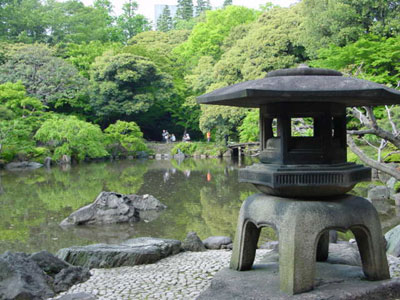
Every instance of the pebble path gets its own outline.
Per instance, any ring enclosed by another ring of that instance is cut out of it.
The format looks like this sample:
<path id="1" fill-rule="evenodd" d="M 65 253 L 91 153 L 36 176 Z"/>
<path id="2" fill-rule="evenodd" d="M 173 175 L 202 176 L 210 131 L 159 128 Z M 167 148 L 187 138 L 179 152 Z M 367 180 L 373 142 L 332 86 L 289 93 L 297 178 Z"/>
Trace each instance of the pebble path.
<path id="1" fill-rule="evenodd" d="M 78 293 L 82 292 L 96 295 L 99 300 L 116 300 L 157 299 L 183 299 L 187 300 L 194 299 L 202 292 L 209 287 L 212 279 L 217 272 L 223 268 L 228 267 L 232 251 L 226 250 L 210 250 L 203 252 L 183 252 L 161 260 L 153 264 L 114 268 L 110 269 L 91 269 L 92 275 L 90 279 L 83 283 L 73 286 L 66 292 L 53 299 L 59 299 L 62 295 Z M 265 254 L 272 250 L 258 249 L 256 256 L 256 262 L 260 261 Z"/>
<path id="2" fill-rule="evenodd" d="M 153 264 L 114 268 L 110 269 L 91 269 L 92 275 L 88 281 L 71 287 L 68 291 L 59 295 L 55 299 L 59 299 L 62 295 L 79 293 L 81 292 L 96 295 L 98 300 L 121 300 L 152 299 L 183 299 L 187 300 L 194 299 L 202 292 L 208 288 L 214 275 L 223 268 L 228 267 L 232 251 L 226 250 L 210 250 L 203 252 L 183 252 L 161 260 Z M 394 257 L 389 255 L 388 259 L 390 271 L 392 277 L 400 277 L 400 258 Z M 256 256 L 256 263 L 260 261 L 270 250 L 258 249 Z"/>

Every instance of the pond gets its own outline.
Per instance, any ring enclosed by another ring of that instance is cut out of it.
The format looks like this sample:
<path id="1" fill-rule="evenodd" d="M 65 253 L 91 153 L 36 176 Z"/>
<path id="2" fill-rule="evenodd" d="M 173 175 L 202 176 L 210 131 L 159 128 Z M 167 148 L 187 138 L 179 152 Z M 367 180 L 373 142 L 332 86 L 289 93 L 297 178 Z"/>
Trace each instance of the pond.
<path id="1" fill-rule="evenodd" d="M 243 200 L 257 191 L 251 184 L 238 183 L 237 176 L 238 166 L 237 162 L 230 160 L 208 159 L 204 160 L 186 159 L 181 162 L 173 160 L 142 160 L 106 162 L 76 165 L 64 169 L 57 167 L 20 172 L 0 171 L 0 253 L 8 250 L 12 251 L 33 252 L 45 249 L 53 253 L 62 248 L 74 245 L 83 245 L 95 243 L 117 243 L 129 238 L 147 236 L 178 239 L 183 240 L 189 231 L 195 231 L 202 239 L 214 235 L 234 236 L 238 213 Z M 83 226 L 63 228 L 57 225 L 71 213 L 79 208 L 92 202 L 101 191 L 113 191 L 121 193 L 151 194 L 169 207 L 165 211 L 150 216 L 145 220 L 130 225 L 122 224 L 103 226 Z M 376 204 L 380 213 L 384 231 L 400 223 L 397 210 L 391 202 Z M 262 240 L 274 238 L 273 230 L 263 230 Z M 354 192 L 365 196 L 365 190 L 361 187 Z M 255 162 L 250 159 L 245 159 L 243 166 Z"/>

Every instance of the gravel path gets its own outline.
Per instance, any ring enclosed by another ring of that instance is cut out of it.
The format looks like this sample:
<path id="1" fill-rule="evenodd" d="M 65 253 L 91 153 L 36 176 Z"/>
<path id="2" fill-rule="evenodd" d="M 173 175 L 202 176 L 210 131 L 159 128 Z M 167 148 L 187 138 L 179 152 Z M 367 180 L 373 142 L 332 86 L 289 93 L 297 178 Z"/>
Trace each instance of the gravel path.
<path id="1" fill-rule="evenodd" d="M 124 267 L 108 269 L 95 269 L 91 270 L 93 275 L 88 281 L 74 286 L 65 293 L 61 294 L 55 299 L 59 299 L 62 295 L 83 292 L 89 293 L 97 296 L 99 300 L 146 299 L 194 299 L 203 291 L 207 289 L 212 279 L 216 272 L 223 268 L 228 267 L 232 251 L 224 250 L 210 250 L 203 252 L 183 252 L 161 260 L 153 264 L 130 267 Z M 267 253 L 272 250 L 268 250 L 258 249 L 256 257 L 256 263 Z"/>
<path id="2" fill-rule="evenodd" d="M 213 277 L 220 269 L 228 267 L 232 251 L 224 250 L 210 250 L 203 252 L 183 252 L 161 260 L 153 264 L 130 267 L 124 267 L 108 269 L 95 269 L 91 270 L 93 275 L 89 280 L 84 283 L 76 285 L 66 292 L 53 299 L 59 299 L 62 295 L 83 292 L 97 296 L 98 300 L 147 299 L 183 299 L 187 300 L 194 299 L 203 291 L 208 288 Z M 390 267 L 390 272 L 392 277 L 400 277 L 400 259 L 392 256 L 388 256 L 388 260 Z M 256 264 L 271 250 L 257 249 Z"/>

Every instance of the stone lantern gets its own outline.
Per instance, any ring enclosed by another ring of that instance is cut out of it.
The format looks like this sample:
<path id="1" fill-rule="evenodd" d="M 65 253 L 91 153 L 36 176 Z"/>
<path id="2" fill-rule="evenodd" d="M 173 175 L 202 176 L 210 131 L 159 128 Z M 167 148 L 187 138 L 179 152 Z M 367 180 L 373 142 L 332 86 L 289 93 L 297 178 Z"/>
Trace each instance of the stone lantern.
<path id="1" fill-rule="evenodd" d="M 265 78 L 241 83 L 214 91 L 198 98 L 198 103 L 256 108 L 260 108 L 260 138 L 261 144 L 260 163 L 239 170 L 239 181 L 253 183 L 262 193 L 250 196 L 243 204 L 240 211 L 230 268 L 241 271 L 252 269 L 261 227 L 270 226 L 276 230 L 279 238 L 279 265 L 280 287 L 285 293 L 294 294 L 313 290 L 316 261 L 324 261 L 328 258 L 329 242 L 329 230 L 352 231 L 356 239 L 361 256 L 363 272 L 368 280 L 381 280 L 390 278 L 380 222 L 377 211 L 368 200 L 347 194 L 358 182 L 370 180 L 370 168 L 347 162 L 346 152 L 346 106 L 369 106 L 389 104 L 400 104 L 400 92 L 375 83 L 350 77 L 343 77 L 341 73 L 333 70 L 309 68 L 305 65 L 298 68 L 277 70 L 269 73 Z M 293 125 L 296 118 L 306 118 L 310 131 L 307 136 L 298 136 L 294 131 Z"/>

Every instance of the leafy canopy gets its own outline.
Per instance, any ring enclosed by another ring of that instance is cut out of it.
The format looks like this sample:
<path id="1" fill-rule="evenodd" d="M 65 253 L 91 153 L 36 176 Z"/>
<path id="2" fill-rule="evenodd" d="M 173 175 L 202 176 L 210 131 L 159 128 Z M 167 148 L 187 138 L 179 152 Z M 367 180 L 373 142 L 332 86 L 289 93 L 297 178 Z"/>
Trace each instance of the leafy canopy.
<path id="1" fill-rule="evenodd" d="M 147 111 L 156 101 L 162 101 L 166 96 L 166 92 L 171 86 L 170 78 L 165 74 L 161 73 L 155 64 L 148 59 L 143 57 L 127 53 L 115 54 L 108 52 L 97 58 L 92 67 L 91 76 L 91 83 L 92 89 L 91 100 L 91 104 L 98 118 L 102 121 L 108 122 L 130 116 L 133 114 Z"/>
<path id="2" fill-rule="evenodd" d="M 127 154 L 134 154 L 139 151 L 146 151 L 148 147 L 144 144 L 143 135 L 138 125 L 134 122 L 127 122 L 118 120 L 116 123 L 110 125 L 105 131 L 107 143 L 111 149 L 114 154 L 116 150 L 121 149 Z"/>
<path id="3" fill-rule="evenodd" d="M 19 81 L 25 86 L 28 95 L 41 100 L 43 104 L 53 109 L 65 107 L 83 109 L 85 106 L 83 95 L 88 82 L 77 72 L 76 68 L 67 62 L 60 58 L 53 56 L 53 51 L 43 45 L 25 45 L 17 49 L 9 55 L 8 60 L 2 65 L 0 65 L 0 83 L 11 82 L 15 83 Z"/>
<path id="4" fill-rule="evenodd" d="M 61 117 L 63 116 L 56 116 L 44 122 L 34 136 L 36 140 L 47 144 L 52 150 L 54 159 L 58 160 L 64 155 L 68 155 L 72 158 L 78 161 L 82 161 L 87 157 L 92 158 L 103 157 L 107 155 L 104 144 L 104 136 L 99 126 L 80 120 L 73 116 Z"/>

